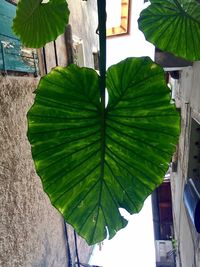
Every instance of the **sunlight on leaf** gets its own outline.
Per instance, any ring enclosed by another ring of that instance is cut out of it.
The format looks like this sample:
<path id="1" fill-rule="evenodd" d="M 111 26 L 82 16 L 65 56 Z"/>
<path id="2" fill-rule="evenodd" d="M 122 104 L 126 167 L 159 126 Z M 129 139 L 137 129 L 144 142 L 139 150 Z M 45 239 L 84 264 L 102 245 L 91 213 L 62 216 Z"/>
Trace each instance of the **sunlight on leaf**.
<path id="1" fill-rule="evenodd" d="M 152 43 L 158 48 L 164 51 L 170 52 L 175 55 L 192 61 L 200 60 L 200 5 L 197 1 L 193 0 L 188 1 L 184 0 L 151 0 L 151 5 L 141 12 L 140 17 L 138 21 L 140 30 L 144 32 L 146 39 Z"/>
<path id="2" fill-rule="evenodd" d="M 37 48 L 44 46 L 46 43 L 56 39 L 60 34 L 64 33 L 66 26 L 68 22 L 69 13 L 68 6 L 66 0 L 51 0 L 46 3 L 41 3 L 41 0 L 21 0 L 18 5 L 16 16 L 13 21 L 13 30 L 15 34 L 19 36 L 23 44 L 28 47 Z"/>
<path id="3" fill-rule="evenodd" d="M 162 181 L 178 139 L 179 131 L 179 116 L 174 106 L 171 102 L 169 89 L 166 85 L 163 70 L 148 58 L 129 58 L 109 68 L 107 72 L 107 86 L 109 97 L 108 105 L 105 111 L 105 121 L 101 108 L 99 90 L 99 76 L 93 69 L 81 68 L 73 64 L 65 68 L 58 67 L 41 79 L 36 94 L 35 102 L 28 113 L 28 137 L 32 147 L 32 153 L 38 175 L 40 176 L 45 190 L 54 206 L 61 212 L 67 222 L 73 226 L 79 234 L 91 245 L 101 241 L 107 237 L 112 238 L 118 230 L 126 226 L 127 222 L 121 215 L 119 209 L 126 209 L 130 214 L 139 212 L 146 198 Z"/>

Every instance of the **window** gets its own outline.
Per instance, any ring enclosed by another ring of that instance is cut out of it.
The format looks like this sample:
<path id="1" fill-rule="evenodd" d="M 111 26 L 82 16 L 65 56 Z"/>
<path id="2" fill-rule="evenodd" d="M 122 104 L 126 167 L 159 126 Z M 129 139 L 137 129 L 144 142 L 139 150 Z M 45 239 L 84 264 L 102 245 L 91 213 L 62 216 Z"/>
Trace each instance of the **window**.
<path id="1" fill-rule="evenodd" d="M 115 8 L 115 12 L 113 12 L 113 6 L 112 2 L 108 1 L 107 2 L 107 32 L 106 30 L 107 37 L 120 36 L 120 35 L 129 34 L 130 15 L 131 1 L 132 0 L 116 0 Z"/>
<path id="2" fill-rule="evenodd" d="M 193 118 L 191 123 L 190 142 L 189 157 L 188 164 L 188 178 L 200 179 L 200 124 L 194 119 Z"/>
<path id="3" fill-rule="evenodd" d="M 184 193 L 183 197 L 185 206 L 192 223 L 193 223 L 197 232 L 200 233 L 200 125 L 196 120 L 192 119 L 191 125 L 190 142 L 189 156 L 188 167 L 188 180 L 184 188 Z"/>
<path id="4" fill-rule="evenodd" d="M 13 33 L 12 28 L 12 21 L 15 16 L 16 10 L 16 5 L 13 4 L 5 0 L 0 0 L 0 26 L 1 24 L 0 31 L 0 72 L 6 73 L 10 71 L 15 72 L 32 73 L 36 75 L 38 68 L 38 63 L 36 51 L 32 49 L 28 49 L 22 46 L 18 37 Z"/>

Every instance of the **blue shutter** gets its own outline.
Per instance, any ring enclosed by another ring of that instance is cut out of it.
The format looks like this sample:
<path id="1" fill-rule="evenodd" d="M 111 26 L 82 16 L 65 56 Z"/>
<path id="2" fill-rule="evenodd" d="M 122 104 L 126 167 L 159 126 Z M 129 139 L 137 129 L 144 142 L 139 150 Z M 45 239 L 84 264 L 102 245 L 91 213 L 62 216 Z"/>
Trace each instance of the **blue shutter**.
<path id="1" fill-rule="evenodd" d="M 184 193 L 183 198 L 185 206 L 187 210 L 189 216 L 196 229 L 197 232 L 200 233 L 200 179 L 198 178 L 190 178 L 186 184 L 184 188 Z"/>
<path id="2" fill-rule="evenodd" d="M 37 73 L 37 68 L 38 64 L 36 52 L 31 49 L 27 49 L 23 48 L 18 37 L 13 33 L 12 28 L 12 21 L 15 16 L 16 10 L 16 6 L 4 0 L 0 0 L 0 70 L 7 71 L 7 70 L 12 71 L 17 71 L 31 73 Z"/>

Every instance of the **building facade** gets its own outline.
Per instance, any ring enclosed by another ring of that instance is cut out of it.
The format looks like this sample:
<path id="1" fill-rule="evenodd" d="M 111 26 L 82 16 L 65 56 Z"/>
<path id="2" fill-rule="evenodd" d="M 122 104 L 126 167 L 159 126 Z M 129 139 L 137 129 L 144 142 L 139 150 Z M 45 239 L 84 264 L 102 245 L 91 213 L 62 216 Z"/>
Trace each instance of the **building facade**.
<path id="1" fill-rule="evenodd" d="M 175 262 L 177 267 L 196 267 L 200 266 L 200 61 L 192 63 L 176 57 L 169 53 L 163 52 L 156 48 L 155 53 L 155 61 L 163 67 L 164 67 L 171 90 L 172 98 L 175 102 L 177 110 L 180 114 L 180 119 L 181 131 L 178 145 L 170 166 L 168 175 L 171 189 L 171 193 L 165 191 L 166 196 L 171 195 L 171 206 L 173 229 L 171 236 L 168 241 L 171 243 L 167 250 L 162 252 L 167 256 L 171 250 L 175 257 Z M 155 198 L 156 192 L 154 192 L 152 197 L 153 201 L 154 223 L 155 240 L 157 239 L 158 227 L 162 228 L 162 221 L 158 221 L 155 215 L 156 205 L 159 205 L 159 199 Z M 175 266 L 173 265 L 159 265 L 157 262 L 157 266 Z M 157 249 L 157 254 L 159 254 L 159 249 Z"/>
<path id="2" fill-rule="evenodd" d="M 171 177 L 172 200 L 175 237 L 177 249 L 177 267 L 196 267 L 200 266 L 200 236 L 199 232 L 200 214 L 199 206 L 200 202 L 200 189 L 199 185 L 200 181 L 200 103 L 200 62 L 194 62 L 192 66 L 184 67 L 180 72 L 180 79 L 172 81 L 172 94 L 177 106 L 181 113 L 181 133 L 176 155 L 174 157 L 172 162 Z"/>

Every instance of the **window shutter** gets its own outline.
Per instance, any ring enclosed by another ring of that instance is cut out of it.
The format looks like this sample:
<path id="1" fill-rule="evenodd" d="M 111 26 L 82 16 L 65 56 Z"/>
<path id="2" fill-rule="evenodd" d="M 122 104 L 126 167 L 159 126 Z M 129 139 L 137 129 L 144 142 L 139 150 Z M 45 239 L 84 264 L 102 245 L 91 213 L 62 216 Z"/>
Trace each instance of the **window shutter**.
<path id="1" fill-rule="evenodd" d="M 16 71 L 30 73 L 37 73 L 38 60 L 37 59 L 36 51 L 31 49 L 24 48 L 21 43 L 18 37 L 13 33 L 12 28 L 12 21 L 15 16 L 16 10 L 16 6 L 4 0 L 0 0 L 0 26 L 1 24 L 0 31 L 0 71 Z"/>

